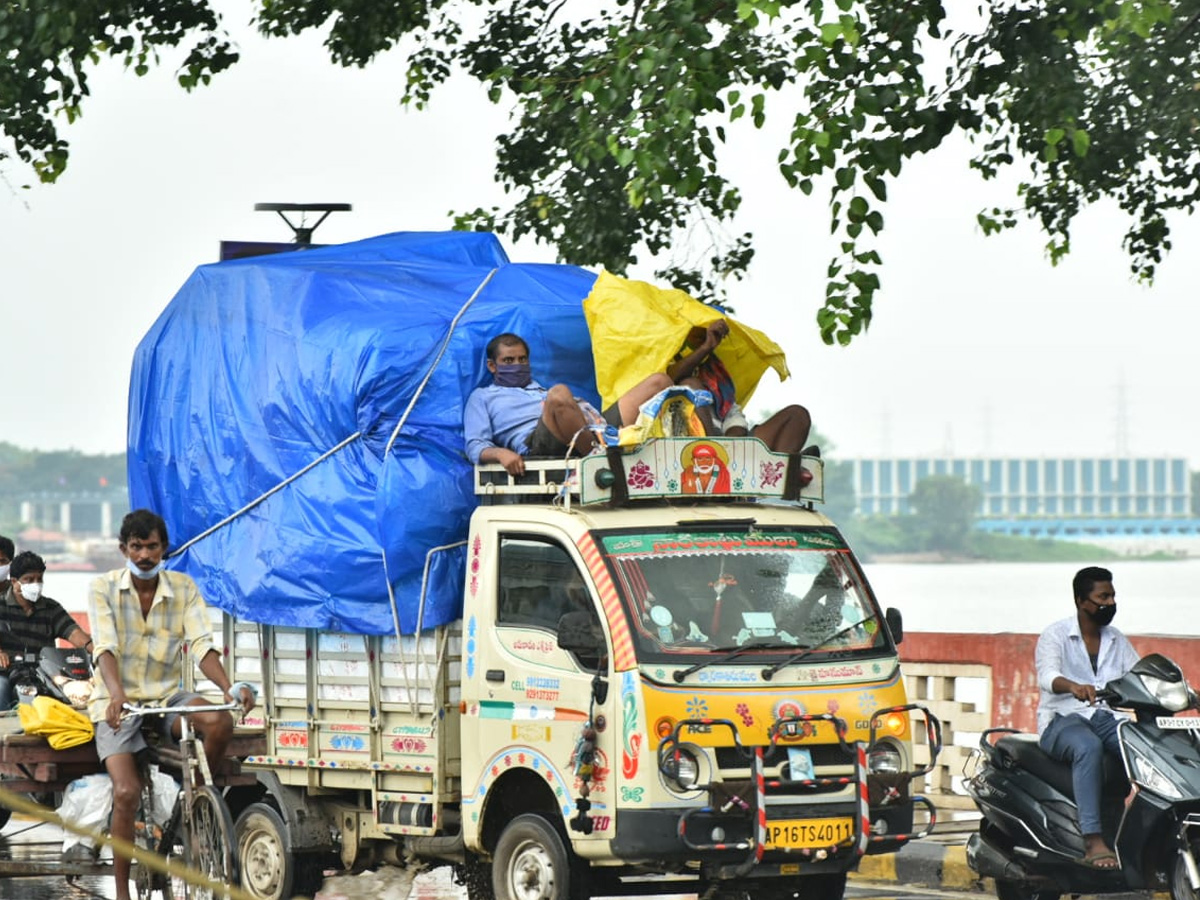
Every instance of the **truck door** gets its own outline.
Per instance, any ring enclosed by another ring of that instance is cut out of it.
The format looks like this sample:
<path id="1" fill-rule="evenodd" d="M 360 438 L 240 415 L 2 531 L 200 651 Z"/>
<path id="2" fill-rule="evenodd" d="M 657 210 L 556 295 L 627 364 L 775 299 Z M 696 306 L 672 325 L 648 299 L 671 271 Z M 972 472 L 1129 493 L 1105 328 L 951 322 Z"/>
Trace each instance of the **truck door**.
<path id="1" fill-rule="evenodd" d="M 492 547 L 498 548 L 493 568 L 480 582 L 495 584 L 489 602 L 478 602 L 479 624 L 476 634 L 478 656 L 473 677 L 468 666 L 467 702 L 477 693 L 478 714 L 465 720 L 479 728 L 474 740 L 463 733 L 464 769 L 468 753 L 477 752 L 481 781 L 474 791 L 478 799 L 514 768 L 532 769 L 553 793 L 555 805 L 563 814 L 567 835 L 574 841 L 611 838 L 615 787 L 611 785 L 614 736 L 612 708 L 617 691 L 611 688 L 603 702 L 594 698 L 593 679 L 598 665 L 607 683 L 610 666 L 606 649 L 604 657 L 582 658 L 557 647 L 557 630 L 560 619 L 569 612 L 587 612 L 594 620 L 596 633 L 607 648 L 598 602 L 578 552 L 558 536 L 524 529 L 518 532 L 497 531 Z M 577 799 L 588 798 L 591 832 L 579 830 Z M 590 743 L 595 748 L 589 768 L 586 762 Z"/>

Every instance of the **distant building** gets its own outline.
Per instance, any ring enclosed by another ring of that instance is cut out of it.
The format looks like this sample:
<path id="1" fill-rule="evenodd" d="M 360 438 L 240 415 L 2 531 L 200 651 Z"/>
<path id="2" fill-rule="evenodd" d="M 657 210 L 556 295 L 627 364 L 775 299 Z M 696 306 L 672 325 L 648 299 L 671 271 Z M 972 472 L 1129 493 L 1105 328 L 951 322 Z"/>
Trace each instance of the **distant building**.
<path id="1" fill-rule="evenodd" d="M 1191 483 L 1186 458 L 1165 457 L 1110 458 L 1103 457 L 1024 458 L 879 458 L 850 460 L 859 513 L 891 515 L 912 513 L 908 499 L 919 481 L 932 475 L 952 475 L 980 488 L 982 496 L 979 512 L 982 527 L 988 527 L 988 520 L 1049 519 L 1185 519 L 1191 516 Z"/>

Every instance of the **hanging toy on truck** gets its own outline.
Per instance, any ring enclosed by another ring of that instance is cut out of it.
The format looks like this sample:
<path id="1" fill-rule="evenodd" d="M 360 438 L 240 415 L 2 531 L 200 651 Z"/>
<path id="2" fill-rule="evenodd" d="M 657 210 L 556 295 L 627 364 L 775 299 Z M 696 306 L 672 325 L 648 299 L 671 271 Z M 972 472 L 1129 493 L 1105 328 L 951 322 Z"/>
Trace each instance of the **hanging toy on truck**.
<path id="1" fill-rule="evenodd" d="M 463 451 L 462 413 L 468 394 L 487 380 L 484 347 L 494 335 L 512 331 L 527 340 L 535 368 L 600 408 L 585 305 L 598 277 L 574 266 L 512 264 L 490 234 L 392 234 L 357 243 L 200 267 L 137 348 L 130 392 L 130 483 L 133 503 L 158 509 L 181 541 L 170 562 L 195 577 L 208 601 L 225 612 L 225 641 L 234 678 L 261 683 L 267 751 L 244 761 L 258 783 L 229 789 L 244 888 L 271 900 L 313 890 L 323 868 L 363 869 L 415 856 L 455 865 L 473 900 L 558 900 L 644 891 L 644 875 L 681 875 L 700 893 L 837 900 L 863 855 L 896 850 L 932 828 L 933 807 L 910 787 L 936 760 L 941 729 L 933 715 L 908 703 L 899 667 L 900 615 L 881 608 L 838 527 L 814 508 L 824 491 L 821 459 L 773 452 L 753 437 L 659 437 L 609 448 L 582 459 L 529 460 L 521 477 L 495 465 L 469 466 Z M 695 490 L 717 468 L 721 490 Z"/>

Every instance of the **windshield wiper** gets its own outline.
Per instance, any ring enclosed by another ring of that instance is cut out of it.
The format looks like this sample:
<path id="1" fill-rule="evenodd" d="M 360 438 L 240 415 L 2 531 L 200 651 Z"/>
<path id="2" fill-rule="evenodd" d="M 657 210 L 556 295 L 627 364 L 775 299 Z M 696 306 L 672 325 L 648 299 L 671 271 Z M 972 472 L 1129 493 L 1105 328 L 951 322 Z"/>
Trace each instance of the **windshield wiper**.
<path id="1" fill-rule="evenodd" d="M 718 659 L 707 659 L 684 669 L 675 670 L 671 675 L 676 683 L 682 683 L 687 676 L 707 667 L 724 663 L 736 658 L 749 650 L 775 648 L 790 648 L 796 645 L 771 640 L 762 639 L 757 641 L 739 645 L 714 648 L 711 652 L 725 654 Z"/>
<path id="2" fill-rule="evenodd" d="M 814 644 L 804 646 L 797 652 L 780 662 L 764 668 L 760 673 L 765 680 L 771 680 L 778 671 L 787 666 L 797 663 L 811 653 L 826 645 L 830 642 L 854 629 L 878 617 L 874 614 L 842 628 L 826 636 Z"/>

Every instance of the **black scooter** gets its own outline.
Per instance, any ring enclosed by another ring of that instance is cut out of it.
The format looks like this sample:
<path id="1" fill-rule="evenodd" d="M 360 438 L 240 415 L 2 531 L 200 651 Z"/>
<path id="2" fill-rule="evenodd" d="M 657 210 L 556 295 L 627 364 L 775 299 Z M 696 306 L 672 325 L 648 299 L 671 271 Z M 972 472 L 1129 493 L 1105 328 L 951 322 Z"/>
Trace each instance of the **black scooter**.
<path id="1" fill-rule="evenodd" d="M 14 702 L 21 688 L 32 689 L 38 695 L 50 696 L 77 709 L 86 709 L 93 685 L 93 673 L 90 659 L 87 653 L 77 648 L 44 647 L 37 653 L 28 652 L 12 653 L 9 676 L 14 692 Z"/>
<path id="2" fill-rule="evenodd" d="M 1131 711 L 1136 718 L 1118 724 L 1123 759 L 1106 758 L 1102 804 L 1103 836 L 1118 856 L 1119 868 L 1101 869 L 1083 863 L 1084 844 L 1074 799 L 1070 765 L 1053 759 L 1040 749 L 1036 736 L 997 728 L 984 732 L 974 759 L 977 766 L 965 785 L 982 814 L 980 831 L 967 841 L 967 864 L 982 876 L 995 878 L 999 900 L 1056 900 L 1062 893 L 1085 894 L 1168 888 L 1174 900 L 1200 900 L 1200 715 L 1179 718 L 1173 714 L 1196 707 L 1197 699 L 1176 663 L 1156 653 L 1140 660 L 1125 676 L 1110 682 L 1097 696 L 1114 708 Z"/>

